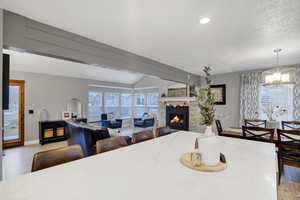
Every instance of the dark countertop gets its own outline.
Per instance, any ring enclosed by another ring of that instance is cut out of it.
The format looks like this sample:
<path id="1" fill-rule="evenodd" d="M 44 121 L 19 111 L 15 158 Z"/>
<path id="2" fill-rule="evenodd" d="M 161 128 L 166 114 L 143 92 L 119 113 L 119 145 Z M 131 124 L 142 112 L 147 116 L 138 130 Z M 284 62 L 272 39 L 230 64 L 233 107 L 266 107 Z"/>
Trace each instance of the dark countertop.
<path id="1" fill-rule="evenodd" d="M 103 128 L 101 125 L 97 124 L 88 123 L 82 122 L 77 122 L 73 120 L 66 120 L 65 119 L 66 123 L 68 123 L 74 126 L 83 128 L 95 131 L 100 130 L 104 129 Z"/>

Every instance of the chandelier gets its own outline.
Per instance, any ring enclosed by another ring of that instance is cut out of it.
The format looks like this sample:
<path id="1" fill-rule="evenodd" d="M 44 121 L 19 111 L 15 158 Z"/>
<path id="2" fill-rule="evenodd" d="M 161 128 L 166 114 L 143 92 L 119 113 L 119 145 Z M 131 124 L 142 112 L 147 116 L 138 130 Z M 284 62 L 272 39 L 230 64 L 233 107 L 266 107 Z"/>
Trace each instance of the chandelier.
<path id="1" fill-rule="evenodd" d="M 263 77 L 264 81 L 263 85 L 276 85 L 287 84 L 291 84 L 295 81 L 293 81 L 294 77 L 294 68 L 288 67 L 280 67 L 279 64 L 279 53 L 283 50 L 279 48 L 277 49 L 275 49 L 274 52 L 276 55 L 276 63 L 277 67 L 274 69 L 268 70 L 263 72 Z"/>

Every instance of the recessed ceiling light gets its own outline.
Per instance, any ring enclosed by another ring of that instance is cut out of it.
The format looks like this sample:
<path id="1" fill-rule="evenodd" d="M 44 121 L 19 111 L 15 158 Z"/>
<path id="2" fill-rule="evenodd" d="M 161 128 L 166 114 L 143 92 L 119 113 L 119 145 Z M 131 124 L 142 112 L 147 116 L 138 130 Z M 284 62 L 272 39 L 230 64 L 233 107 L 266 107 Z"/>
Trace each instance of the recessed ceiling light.
<path id="1" fill-rule="evenodd" d="M 201 18 L 200 20 L 200 24 L 206 24 L 210 22 L 210 18 L 204 17 L 206 18 Z"/>

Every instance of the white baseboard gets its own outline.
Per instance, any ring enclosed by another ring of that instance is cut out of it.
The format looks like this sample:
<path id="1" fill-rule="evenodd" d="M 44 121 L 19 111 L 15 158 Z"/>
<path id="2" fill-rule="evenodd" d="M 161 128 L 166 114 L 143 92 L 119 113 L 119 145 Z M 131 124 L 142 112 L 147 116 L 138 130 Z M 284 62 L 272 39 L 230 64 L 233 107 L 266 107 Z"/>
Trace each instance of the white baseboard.
<path id="1" fill-rule="evenodd" d="M 25 140 L 24 145 L 28 145 L 39 144 L 39 140 L 29 140 L 31 141 L 26 141 Z"/>

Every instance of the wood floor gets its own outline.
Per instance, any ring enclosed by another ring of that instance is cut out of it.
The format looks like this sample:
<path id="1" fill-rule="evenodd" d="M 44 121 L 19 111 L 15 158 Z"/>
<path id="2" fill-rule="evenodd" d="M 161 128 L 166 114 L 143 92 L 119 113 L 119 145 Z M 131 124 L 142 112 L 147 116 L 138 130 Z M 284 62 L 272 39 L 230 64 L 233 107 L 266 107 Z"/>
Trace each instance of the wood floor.
<path id="1" fill-rule="evenodd" d="M 29 173 L 31 169 L 32 160 L 34 153 L 51 149 L 62 147 L 67 145 L 67 142 L 58 142 L 56 143 L 48 144 L 43 146 L 38 144 L 8 149 L 4 150 L 5 155 L 3 160 L 4 168 L 4 179 L 9 179 L 13 178 L 22 174 Z M 300 200 L 300 168 L 296 168 L 285 166 L 283 175 L 281 179 L 281 183 L 278 187 L 278 200 Z"/>

